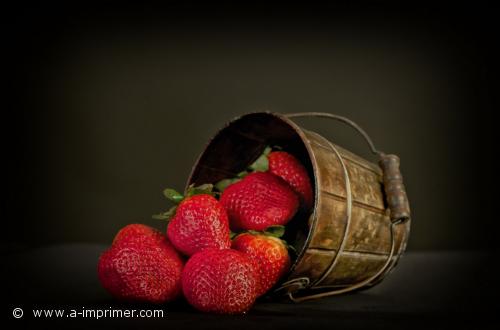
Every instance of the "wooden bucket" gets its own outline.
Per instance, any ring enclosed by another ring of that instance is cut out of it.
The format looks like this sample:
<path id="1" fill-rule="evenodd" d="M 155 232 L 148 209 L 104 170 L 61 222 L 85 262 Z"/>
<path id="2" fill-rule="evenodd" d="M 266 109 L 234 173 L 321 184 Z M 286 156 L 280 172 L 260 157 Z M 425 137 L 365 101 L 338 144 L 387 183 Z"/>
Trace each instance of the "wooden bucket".
<path id="1" fill-rule="evenodd" d="M 258 157 L 266 146 L 277 145 L 299 158 L 307 169 L 314 186 L 315 198 L 314 207 L 310 214 L 298 214 L 287 226 L 286 240 L 293 241 L 298 255 L 289 273 L 276 289 L 275 294 L 285 294 L 295 302 L 338 294 L 371 286 L 379 282 L 394 268 L 405 249 L 410 230 L 410 212 L 399 168 L 399 158 L 394 155 L 387 155 L 376 150 L 367 134 L 355 123 L 346 118 L 326 113 L 303 113 L 286 115 L 264 112 L 246 114 L 235 119 L 222 128 L 210 141 L 194 166 L 187 184 L 215 183 L 222 179 L 236 176 Z M 363 135 L 372 150 L 379 158 L 379 165 L 370 162 L 332 143 L 318 134 L 299 127 L 289 118 L 311 116 L 334 119 L 349 125 Z"/>

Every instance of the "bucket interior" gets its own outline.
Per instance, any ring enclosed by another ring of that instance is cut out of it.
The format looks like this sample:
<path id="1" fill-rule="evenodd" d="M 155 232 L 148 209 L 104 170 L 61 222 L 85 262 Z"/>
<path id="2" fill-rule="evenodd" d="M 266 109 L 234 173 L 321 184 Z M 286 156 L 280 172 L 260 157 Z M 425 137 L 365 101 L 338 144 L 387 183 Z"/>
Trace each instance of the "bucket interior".
<path id="1" fill-rule="evenodd" d="M 208 144 L 193 168 L 188 183 L 198 185 L 209 183 L 214 184 L 222 179 L 235 177 L 240 172 L 244 170 L 261 155 L 266 146 L 278 146 L 297 157 L 308 171 L 314 191 L 316 190 L 314 173 L 310 155 L 303 139 L 303 134 L 300 129 L 290 121 L 278 115 L 267 113 L 254 113 L 245 115 L 230 122 L 216 134 Z M 298 252 L 302 251 L 309 230 L 308 223 L 309 214 L 312 210 L 299 211 L 295 217 L 288 223 L 284 239 L 295 247 Z"/>

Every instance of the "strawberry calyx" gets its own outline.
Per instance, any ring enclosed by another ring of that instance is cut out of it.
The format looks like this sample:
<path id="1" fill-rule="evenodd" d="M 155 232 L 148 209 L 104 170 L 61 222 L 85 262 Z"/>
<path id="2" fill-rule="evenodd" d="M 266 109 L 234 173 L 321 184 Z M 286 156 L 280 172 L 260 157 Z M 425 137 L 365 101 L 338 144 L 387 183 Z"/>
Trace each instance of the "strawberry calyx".
<path id="1" fill-rule="evenodd" d="M 195 195 L 206 194 L 214 196 L 216 194 L 213 190 L 213 184 L 203 184 L 198 186 L 194 186 L 194 184 L 191 184 L 187 189 L 185 197 L 190 197 Z"/>
<path id="2" fill-rule="evenodd" d="M 220 192 L 222 192 L 230 185 L 239 181 L 249 174 L 253 172 L 264 172 L 268 171 L 269 167 L 268 155 L 272 152 L 273 148 L 267 145 L 261 155 L 252 163 L 248 166 L 246 170 L 240 172 L 233 178 L 224 179 L 219 181 L 215 184 L 215 188 Z"/>
<path id="3" fill-rule="evenodd" d="M 266 146 L 263 152 L 248 168 L 250 170 L 256 172 L 266 172 L 269 168 L 269 164 L 268 157 L 267 157 L 272 150 L 272 148 L 268 146 Z"/>
<path id="4" fill-rule="evenodd" d="M 274 225 L 266 228 L 263 232 L 264 235 L 273 237 L 280 238 L 284 235 L 285 231 L 285 226 L 281 225 Z"/>
<path id="5" fill-rule="evenodd" d="M 172 218 L 174 217 L 177 207 L 177 205 L 172 207 L 168 210 L 167 211 L 152 215 L 152 218 L 156 220 L 166 220 L 167 222 Z"/>
<path id="6" fill-rule="evenodd" d="M 243 171 L 239 173 L 234 178 L 224 179 L 217 182 L 214 186 L 219 192 L 223 192 L 228 186 L 239 181 L 246 176 L 246 175 L 250 173 L 246 171 Z"/>
<path id="7" fill-rule="evenodd" d="M 174 189 L 168 188 L 163 191 L 163 195 L 170 201 L 175 204 L 168 210 L 152 216 L 153 219 L 161 220 L 165 220 L 169 221 L 175 214 L 178 205 L 186 198 L 191 197 L 195 195 L 206 194 L 214 196 L 219 193 L 213 191 L 214 186 L 211 184 L 203 184 L 195 187 L 192 183 L 186 190 L 185 194 L 180 193 Z"/>
<path id="8" fill-rule="evenodd" d="M 234 236 L 235 237 L 239 235 L 247 233 L 247 234 L 256 235 L 261 235 L 273 237 L 277 238 L 281 238 L 284 235 L 285 231 L 285 226 L 281 225 L 273 225 L 266 228 L 266 229 L 262 231 L 254 230 L 247 230 L 239 232 L 231 232 Z"/>
<path id="9" fill-rule="evenodd" d="M 237 235 L 238 237 L 239 233 L 234 232 L 230 230 L 230 239 L 233 240 Z"/>

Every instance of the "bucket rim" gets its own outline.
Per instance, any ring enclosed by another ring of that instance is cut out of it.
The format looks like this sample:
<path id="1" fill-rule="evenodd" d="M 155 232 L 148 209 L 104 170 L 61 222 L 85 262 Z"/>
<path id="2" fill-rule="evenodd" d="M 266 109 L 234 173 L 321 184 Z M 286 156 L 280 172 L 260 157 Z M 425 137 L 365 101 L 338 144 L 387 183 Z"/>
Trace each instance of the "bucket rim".
<path id="1" fill-rule="evenodd" d="M 270 111 L 256 111 L 237 116 L 230 120 L 222 127 L 216 131 L 206 143 L 193 165 L 188 178 L 184 190 L 186 191 L 191 183 L 195 172 L 198 167 L 203 156 L 217 136 L 219 136 L 222 132 L 235 123 L 251 116 L 262 115 L 269 116 L 282 122 L 292 129 L 299 138 L 307 153 L 312 169 L 312 178 L 314 189 L 314 202 L 311 211 L 309 212 L 307 222 L 311 221 L 308 226 L 307 236 L 287 274 L 283 276 L 281 282 L 285 281 L 288 279 L 302 259 L 312 238 L 312 228 L 316 228 L 317 217 L 316 213 L 318 201 L 318 193 L 319 182 L 317 174 L 318 172 L 318 167 L 315 155 L 302 128 L 289 118 L 288 118 L 283 114 Z"/>

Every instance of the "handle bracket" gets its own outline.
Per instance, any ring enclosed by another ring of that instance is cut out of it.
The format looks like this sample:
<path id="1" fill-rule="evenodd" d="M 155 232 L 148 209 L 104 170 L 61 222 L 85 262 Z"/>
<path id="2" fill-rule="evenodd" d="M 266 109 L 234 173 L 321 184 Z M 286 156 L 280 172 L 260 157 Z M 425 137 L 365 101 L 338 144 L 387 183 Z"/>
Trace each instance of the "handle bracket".
<path id="1" fill-rule="evenodd" d="M 379 165 L 381 166 L 383 173 L 384 190 L 386 195 L 386 199 L 390 212 L 390 217 L 392 222 L 407 222 L 410 218 L 410 211 L 409 204 L 401 172 L 399 168 L 400 160 L 398 156 L 391 154 L 386 155 L 382 153 L 380 157 Z"/>

